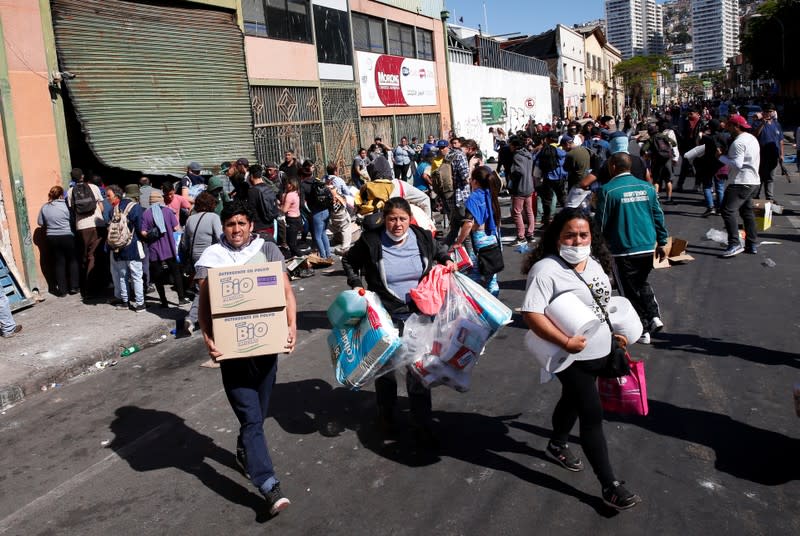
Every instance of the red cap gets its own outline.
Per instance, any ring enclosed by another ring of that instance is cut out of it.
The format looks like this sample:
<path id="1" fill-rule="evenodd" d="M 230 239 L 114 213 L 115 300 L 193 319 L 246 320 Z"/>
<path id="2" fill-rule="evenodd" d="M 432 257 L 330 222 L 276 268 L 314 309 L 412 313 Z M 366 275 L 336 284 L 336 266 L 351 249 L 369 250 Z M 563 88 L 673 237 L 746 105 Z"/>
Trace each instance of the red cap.
<path id="1" fill-rule="evenodd" d="M 735 125 L 743 129 L 750 129 L 751 125 L 747 123 L 746 119 L 741 115 L 737 114 L 735 115 L 731 115 L 728 119 L 728 123 Z"/>

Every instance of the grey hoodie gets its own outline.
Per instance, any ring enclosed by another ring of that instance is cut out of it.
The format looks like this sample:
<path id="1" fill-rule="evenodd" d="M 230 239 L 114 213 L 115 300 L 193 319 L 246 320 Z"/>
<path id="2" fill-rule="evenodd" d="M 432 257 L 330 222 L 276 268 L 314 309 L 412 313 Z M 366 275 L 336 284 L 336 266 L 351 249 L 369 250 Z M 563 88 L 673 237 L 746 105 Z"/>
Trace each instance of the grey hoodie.
<path id="1" fill-rule="evenodd" d="M 512 196 L 525 197 L 530 195 L 534 192 L 533 165 L 533 158 L 527 149 L 523 148 L 519 148 L 513 155 L 513 162 L 511 167 L 510 176 L 509 191 Z"/>

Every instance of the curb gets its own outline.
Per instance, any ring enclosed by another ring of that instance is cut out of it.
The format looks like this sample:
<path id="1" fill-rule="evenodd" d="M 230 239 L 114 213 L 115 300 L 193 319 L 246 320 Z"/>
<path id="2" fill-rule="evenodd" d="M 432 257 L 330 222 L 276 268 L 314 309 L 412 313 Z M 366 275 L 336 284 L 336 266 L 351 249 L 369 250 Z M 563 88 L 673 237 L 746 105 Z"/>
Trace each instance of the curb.
<path id="1" fill-rule="evenodd" d="M 137 345 L 144 349 L 159 344 L 152 340 L 164 334 L 165 326 L 159 325 L 143 331 L 136 335 L 103 347 L 92 350 L 86 355 L 77 357 L 70 361 L 45 368 L 32 371 L 28 376 L 14 384 L 0 385 L 0 410 L 4 410 L 36 394 L 49 390 L 41 387 L 54 383 L 62 383 L 91 369 L 96 362 L 119 357 L 119 350 L 121 346 Z"/>

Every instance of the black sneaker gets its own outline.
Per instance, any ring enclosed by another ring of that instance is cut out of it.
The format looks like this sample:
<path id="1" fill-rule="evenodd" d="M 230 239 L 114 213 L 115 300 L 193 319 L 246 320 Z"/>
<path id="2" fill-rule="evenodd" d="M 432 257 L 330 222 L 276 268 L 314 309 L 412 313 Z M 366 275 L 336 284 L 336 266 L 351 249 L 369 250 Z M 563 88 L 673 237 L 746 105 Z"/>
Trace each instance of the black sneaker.
<path id="1" fill-rule="evenodd" d="M 184 297 L 184 298 L 179 299 L 178 304 L 180 306 L 190 304 L 193 302 L 188 298 Z"/>
<path id="2" fill-rule="evenodd" d="M 702 217 L 707 217 L 711 215 L 715 215 L 716 213 L 716 209 L 712 207 L 713 208 L 707 208 L 705 212 L 702 215 Z"/>
<path id="3" fill-rule="evenodd" d="M 146 305 L 143 303 L 139 305 L 131 305 L 131 310 L 138 313 L 141 312 L 145 312 L 146 310 Z"/>
<path id="4" fill-rule="evenodd" d="M 286 509 L 291 504 L 289 499 L 284 496 L 281 491 L 280 484 L 276 484 L 270 491 L 265 494 L 265 498 L 269 507 L 269 514 L 273 516 Z"/>
<path id="5" fill-rule="evenodd" d="M 575 472 L 582 471 L 584 467 L 581 459 L 572 453 L 567 444 L 561 446 L 549 441 L 546 451 L 554 460 L 568 470 Z"/>
<path id="6" fill-rule="evenodd" d="M 641 501 L 640 497 L 629 491 L 623 485 L 625 481 L 614 481 L 611 486 L 603 489 L 602 491 L 603 501 L 609 506 L 618 510 L 624 510 L 632 508 Z"/>
<path id="7" fill-rule="evenodd" d="M 246 478 L 250 479 L 250 475 L 247 471 L 246 451 L 241 447 L 237 447 L 236 452 L 236 459 L 237 465 L 242 473 Z"/>
<path id="8" fill-rule="evenodd" d="M 515 246 L 525 244 L 529 241 L 524 237 L 517 237 L 515 241 L 511 244 L 511 246 Z"/>
<path id="9" fill-rule="evenodd" d="M 120 301 L 114 305 L 115 308 L 121 310 L 125 310 L 129 309 L 129 302 L 125 301 L 126 302 Z"/>
<path id="10" fill-rule="evenodd" d="M 528 243 L 532 243 L 536 241 L 534 235 L 526 235 L 526 240 Z"/>

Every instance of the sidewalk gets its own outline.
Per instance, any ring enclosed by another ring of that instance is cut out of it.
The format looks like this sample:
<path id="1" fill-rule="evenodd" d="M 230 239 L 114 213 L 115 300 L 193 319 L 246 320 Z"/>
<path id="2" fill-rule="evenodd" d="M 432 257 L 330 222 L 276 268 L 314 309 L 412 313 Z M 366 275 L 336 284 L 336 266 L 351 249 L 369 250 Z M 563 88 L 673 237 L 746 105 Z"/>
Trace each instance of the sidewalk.
<path id="1" fill-rule="evenodd" d="M 147 311 L 139 313 L 128 310 L 118 310 L 101 300 L 82 302 L 79 295 L 60 298 L 45 293 L 46 300 L 14 314 L 15 323 L 23 326 L 22 332 L 11 338 L 0 338 L 0 410 L 35 393 L 51 387 L 88 370 L 104 368 L 107 362 L 97 368 L 96 363 L 118 359 L 121 349 L 134 344 L 144 347 L 174 336 L 169 332 L 180 325 L 190 306 L 178 307 L 176 294 L 167 288 L 167 295 L 171 305 L 167 310 L 160 307 L 154 293 L 149 296 Z"/>

